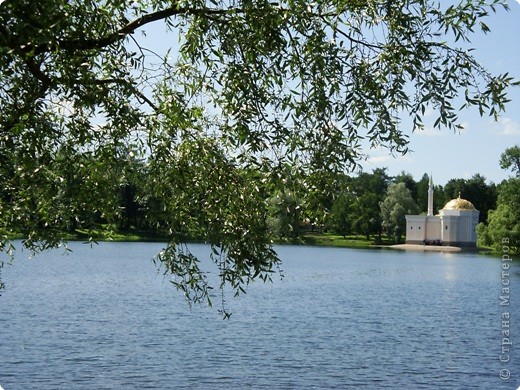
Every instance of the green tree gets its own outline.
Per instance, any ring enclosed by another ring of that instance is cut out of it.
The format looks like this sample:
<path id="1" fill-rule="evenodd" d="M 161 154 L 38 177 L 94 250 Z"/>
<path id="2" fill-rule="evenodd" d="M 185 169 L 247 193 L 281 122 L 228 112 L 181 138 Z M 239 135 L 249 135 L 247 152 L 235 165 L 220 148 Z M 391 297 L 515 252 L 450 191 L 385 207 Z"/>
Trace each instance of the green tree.
<path id="1" fill-rule="evenodd" d="M 371 235 L 377 235 L 377 242 L 381 242 L 381 225 L 382 225 L 380 209 L 379 207 L 380 201 L 375 193 L 367 192 L 356 198 L 353 207 L 353 211 L 351 215 L 351 218 L 353 222 L 353 229 L 358 233 L 366 235 L 368 241 Z"/>
<path id="2" fill-rule="evenodd" d="M 488 225 L 478 224 L 479 243 L 482 245 L 487 245 L 495 247 L 499 252 L 505 241 L 512 253 L 520 253 L 520 178 L 512 178 L 501 183 L 498 189 L 498 205 L 496 209 L 489 212 Z"/>
<path id="3" fill-rule="evenodd" d="M 299 198 L 294 192 L 279 192 L 278 194 L 270 199 L 268 203 L 269 207 L 269 216 L 268 223 L 271 234 L 281 238 L 294 238 L 299 236 L 301 231 L 301 227 L 303 220 L 301 206 Z"/>
<path id="4" fill-rule="evenodd" d="M 520 176 L 520 147 L 517 145 L 506 149 L 504 153 L 500 156 L 500 167 L 505 170 L 510 169 L 514 172 L 516 172 L 516 177 Z"/>
<path id="5" fill-rule="evenodd" d="M 382 237 L 382 223 L 379 206 L 386 194 L 391 178 L 387 172 L 387 168 L 377 168 L 371 173 L 362 172 L 356 177 L 352 178 L 349 189 L 356 199 L 354 206 L 352 219 L 354 222 L 354 228 L 358 233 L 365 234 L 377 234 L 377 241 L 381 243 Z"/>
<path id="6" fill-rule="evenodd" d="M 428 173 L 424 173 L 420 180 L 416 183 L 417 191 L 417 195 L 414 199 L 418 206 L 420 211 L 426 213 L 428 206 L 428 196 L 430 177 Z M 435 178 L 432 178 L 434 183 L 434 187 L 433 208 L 435 213 L 443 207 L 453 197 L 446 197 L 444 188 L 439 185 L 435 185 Z M 454 190 L 452 189 L 450 192 Z"/>
<path id="7" fill-rule="evenodd" d="M 209 300 L 207 281 L 196 259 L 179 243 L 187 232 L 204 236 L 218 258 L 222 286 L 230 283 L 238 294 L 244 284 L 257 277 L 267 279 L 278 260 L 270 244 L 266 222 L 266 188 L 283 182 L 286 163 L 306 177 L 319 170 L 338 172 L 353 169 L 358 159 L 360 135 L 365 135 L 373 146 L 387 146 L 392 152 L 406 153 L 409 141 L 400 124 L 400 115 L 412 118 L 414 130 L 423 128 L 422 116 L 429 105 L 438 113 L 435 126 L 454 128 L 460 126 L 455 101 L 495 116 L 505 108 L 507 87 L 516 82 L 506 74 L 494 76 L 481 67 L 468 50 L 458 48 L 458 41 L 468 41 L 474 29 L 489 31 L 483 20 L 499 6 L 507 7 L 506 0 L 470 1 L 443 8 L 425 1 L 322 1 L 318 2 L 212 1 L 173 2 L 169 0 L 106 1 L 8 0 L 0 5 L 0 176 L 2 183 L 0 211 L 1 246 L 7 247 L 9 233 L 22 227 L 27 237 L 23 245 L 36 250 L 58 245 L 70 220 L 97 223 L 97 218 L 83 219 L 83 205 L 94 215 L 109 221 L 118 216 L 122 183 L 127 183 L 123 150 L 138 150 L 147 160 L 149 198 L 164 208 L 156 221 L 148 220 L 170 234 L 171 243 L 158 257 L 185 295 L 196 300 Z M 142 32 L 155 22 L 172 33 L 160 42 L 176 41 L 168 51 L 156 50 Z M 264 175 L 263 183 L 243 174 L 253 167 Z"/>
<path id="8" fill-rule="evenodd" d="M 391 179 L 387 172 L 387 168 L 375 168 L 372 173 L 362 172 L 356 177 L 352 179 L 350 186 L 353 193 L 358 196 L 368 192 L 375 194 L 382 200 L 386 192 Z"/>
<path id="9" fill-rule="evenodd" d="M 480 211 L 479 218 L 480 221 L 485 222 L 488 220 L 488 211 L 497 208 L 497 192 L 495 184 L 487 184 L 485 177 L 479 174 L 476 174 L 466 181 L 464 196 L 473 203 L 476 209 Z"/>
<path id="10" fill-rule="evenodd" d="M 389 236 L 393 236 L 396 242 L 400 242 L 401 237 L 406 228 L 406 224 L 405 215 L 410 214 L 417 214 L 418 208 L 412 197 L 410 190 L 406 187 L 405 183 L 393 183 L 388 188 L 387 194 L 384 200 L 380 205 L 383 224 Z"/>
<path id="11" fill-rule="evenodd" d="M 320 170 L 304 178 L 301 182 L 300 197 L 303 215 L 307 225 L 313 230 L 323 231 L 326 226 L 330 226 L 330 218 L 333 206 L 338 194 L 348 191 L 348 177 L 343 173 L 333 173 L 325 170 Z"/>
<path id="12" fill-rule="evenodd" d="M 404 183 L 410 192 L 415 202 L 417 203 L 418 195 L 418 184 L 414 179 L 412 175 L 404 171 L 401 171 L 400 174 L 395 177 L 394 176 L 393 182 L 396 183 Z"/>
<path id="13" fill-rule="evenodd" d="M 488 217 L 488 211 L 496 207 L 497 195 L 496 186 L 493 184 L 487 184 L 485 177 L 479 174 L 475 174 L 473 177 L 467 180 L 463 179 L 452 179 L 445 185 L 444 190 L 447 199 L 453 199 L 459 196 L 472 202 L 476 209 L 480 211 L 479 220 L 482 222 L 486 222 Z"/>
<path id="14" fill-rule="evenodd" d="M 418 206 L 420 211 L 426 213 L 428 206 L 428 195 L 430 176 L 425 173 L 422 177 L 420 181 L 417 182 L 417 199 L 414 198 Z M 443 187 L 439 185 L 434 184 L 434 188 L 433 207 L 434 213 L 441 209 L 452 197 L 447 198 Z M 435 178 L 432 180 L 435 181 Z"/>
<path id="15" fill-rule="evenodd" d="M 448 201 L 452 199 L 457 198 L 461 195 L 465 198 L 465 192 L 466 180 L 461 178 L 457 178 L 459 179 L 450 179 L 446 184 L 444 187 L 444 192 L 445 196 Z"/>
<path id="16" fill-rule="evenodd" d="M 348 192 L 344 192 L 339 195 L 335 201 L 332 207 L 330 217 L 330 227 L 333 232 L 341 235 L 345 237 L 352 232 L 353 221 L 352 220 L 353 215 L 352 210 L 354 209 L 353 205 L 354 201 L 352 196 Z"/>

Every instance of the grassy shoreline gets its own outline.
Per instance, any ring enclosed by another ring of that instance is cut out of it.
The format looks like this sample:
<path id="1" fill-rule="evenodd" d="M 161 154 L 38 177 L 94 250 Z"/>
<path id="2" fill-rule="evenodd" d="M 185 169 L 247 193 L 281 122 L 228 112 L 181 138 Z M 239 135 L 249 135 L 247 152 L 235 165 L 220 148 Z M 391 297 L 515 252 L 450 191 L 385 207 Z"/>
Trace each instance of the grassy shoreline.
<path id="1" fill-rule="evenodd" d="M 388 247 L 395 244 L 394 240 L 384 235 L 380 243 L 374 238 L 367 239 L 366 236 L 358 235 L 350 235 L 345 237 L 328 233 L 308 233 L 300 237 L 284 239 L 274 239 L 273 244 L 290 245 L 302 245 L 345 248 L 364 249 L 376 249 L 384 247 Z M 77 230 L 75 234 L 71 233 L 64 237 L 65 241 L 74 242 L 74 241 L 83 242 L 151 242 L 165 243 L 170 240 L 167 235 L 134 230 L 118 231 L 101 229 L 93 231 Z M 479 252 L 492 255 L 501 255 L 494 248 L 488 247 L 479 247 Z M 188 239 L 187 237 L 186 242 L 193 243 L 204 243 L 205 241 L 201 239 Z M 23 235 L 13 235 L 8 239 L 24 239 Z"/>
<path id="2" fill-rule="evenodd" d="M 276 243 L 282 243 L 302 245 L 320 246 L 329 247 L 334 247 L 355 248 L 362 249 L 379 248 L 377 247 L 392 245 L 393 242 L 385 238 L 379 243 L 372 239 L 367 240 L 365 236 L 355 235 L 345 236 L 345 237 L 328 233 L 320 234 L 313 233 L 311 234 L 307 234 L 297 239 L 281 241 L 276 241 Z"/>
<path id="3" fill-rule="evenodd" d="M 281 239 L 273 240 L 273 244 L 286 245 L 302 245 L 343 248 L 362 249 L 379 249 L 391 246 L 395 244 L 394 240 L 384 235 L 379 243 L 375 238 L 366 239 L 366 236 L 358 235 L 341 236 L 329 233 L 308 233 L 301 237 L 289 239 Z M 168 242 L 167 236 L 153 235 L 140 235 L 135 232 L 130 232 L 126 233 L 118 232 L 106 239 L 93 238 L 94 241 L 134 242 Z M 501 256 L 501 254 L 491 247 L 479 247 L 476 253 L 479 253 L 494 256 Z M 187 242 L 194 243 L 204 243 L 204 240 L 188 239 Z"/>
<path id="4" fill-rule="evenodd" d="M 314 233 L 309 233 L 297 238 L 283 239 L 275 239 L 272 241 L 276 244 L 309 245 L 335 247 L 364 248 L 374 248 L 383 245 L 392 245 L 394 242 L 384 237 L 382 242 L 378 244 L 374 239 L 367 240 L 365 236 L 354 235 L 343 237 L 343 236 L 326 233 L 322 234 Z M 82 231 L 77 231 L 77 235 L 70 239 L 70 241 L 84 241 L 82 240 L 101 241 L 130 242 L 168 242 L 168 235 L 153 234 L 131 230 L 128 231 L 96 231 L 92 232 Z M 202 239 L 188 238 L 185 241 L 193 243 L 201 243 L 206 242 Z"/>

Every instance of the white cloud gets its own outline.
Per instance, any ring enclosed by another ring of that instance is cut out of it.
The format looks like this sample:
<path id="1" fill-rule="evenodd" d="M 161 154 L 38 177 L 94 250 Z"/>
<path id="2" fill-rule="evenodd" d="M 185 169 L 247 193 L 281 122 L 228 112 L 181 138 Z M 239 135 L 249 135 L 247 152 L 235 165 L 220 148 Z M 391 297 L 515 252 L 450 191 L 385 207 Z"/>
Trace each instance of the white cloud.
<path id="1" fill-rule="evenodd" d="M 422 117 L 425 118 L 432 118 L 437 112 L 431 105 L 427 105 L 425 110 L 423 114 L 422 112 Z"/>
<path id="2" fill-rule="evenodd" d="M 463 122 L 459 124 L 463 127 L 455 130 L 455 133 L 458 134 L 463 134 L 467 133 L 470 127 L 469 123 L 467 122 Z"/>
<path id="3" fill-rule="evenodd" d="M 446 134 L 443 130 L 429 126 L 425 126 L 423 130 L 418 130 L 414 133 L 419 136 L 423 136 L 434 137 L 443 136 Z"/>
<path id="4" fill-rule="evenodd" d="M 453 130 L 435 128 L 432 126 L 425 126 L 423 130 L 417 130 L 414 134 L 421 136 L 434 137 L 438 137 L 455 134 L 459 135 L 467 133 L 470 127 L 469 122 L 464 122 L 459 124 L 463 127 L 462 128 Z"/>
<path id="5" fill-rule="evenodd" d="M 381 156 L 373 156 L 368 158 L 367 161 L 368 162 L 372 164 L 380 164 L 395 160 L 394 159 L 394 157 L 390 155 L 383 155 Z"/>
<path id="6" fill-rule="evenodd" d="M 381 164 L 385 164 L 393 162 L 413 162 L 412 158 L 408 155 L 396 155 L 387 154 L 383 155 L 379 155 L 373 156 L 368 157 L 366 161 L 371 164 L 377 165 Z"/>
<path id="7" fill-rule="evenodd" d="M 507 136 L 516 136 L 520 135 L 520 123 L 516 122 L 510 118 L 500 118 L 497 122 L 492 123 L 492 131 L 500 135 Z M 520 0 L 516 0 L 519 1 L 520 3 Z"/>

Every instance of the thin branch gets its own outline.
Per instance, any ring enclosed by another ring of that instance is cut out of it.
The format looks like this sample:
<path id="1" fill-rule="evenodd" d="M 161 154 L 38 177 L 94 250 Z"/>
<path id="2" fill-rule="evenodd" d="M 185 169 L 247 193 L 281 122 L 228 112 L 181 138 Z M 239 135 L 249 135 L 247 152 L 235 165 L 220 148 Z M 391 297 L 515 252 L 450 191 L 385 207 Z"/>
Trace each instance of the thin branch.
<path id="1" fill-rule="evenodd" d="M 354 38 L 340 29 L 338 28 L 335 30 L 340 34 L 346 38 L 351 42 L 359 45 L 367 47 L 372 49 L 379 50 L 383 49 L 383 46 L 378 45 L 359 40 Z"/>
<path id="2" fill-rule="evenodd" d="M 32 57 L 28 57 L 25 61 L 27 65 L 27 68 L 32 75 L 41 82 L 41 84 L 38 90 L 38 94 L 37 95 L 41 98 L 43 98 L 51 85 L 51 78 L 46 74 L 42 71 L 40 67 L 41 65 L 36 63 L 35 59 Z"/>
<path id="3" fill-rule="evenodd" d="M 134 90 L 134 93 L 141 99 L 149 105 L 152 109 L 158 113 L 160 113 L 160 111 L 159 107 L 155 105 L 152 101 L 141 92 L 137 90 Z"/>
<path id="4" fill-rule="evenodd" d="M 34 58 L 35 57 L 30 57 L 25 60 L 25 61 L 29 70 L 37 79 L 41 81 L 43 85 L 42 86 L 46 89 L 50 85 L 51 81 L 51 79 L 41 70 L 40 65 L 37 64 Z"/>
<path id="5" fill-rule="evenodd" d="M 52 48 L 56 48 L 71 51 L 98 49 L 111 45 L 131 34 L 137 29 L 153 22 L 165 19 L 172 16 L 181 15 L 196 15 L 200 16 L 223 15 L 231 13 L 241 13 L 245 10 L 236 8 L 220 9 L 203 8 L 201 9 L 194 9 L 186 7 L 172 7 L 167 9 L 148 14 L 129 22 L 124 26 L 118 30 L 104 37 L 93 39 L 78 39 L 68 40 L 66 39 L 58 40 L 54 47 L 50 47 L 47 45 L 39 45 L 33 48 L 26 47 L 26 50 L 33 49 L 35 53 L 40 53 L 48 51 Z"/>
<path id="6" fill-rule="evenodd" d="M 89 83 L 95 85 L 119 84 L 130 84 L 124 79 L 110 78 L 112 79 L 98 79 L 90 81 Z M 142 100 L 149 105 L 152 109 L 158 113 L 160 113 L 160 111 L 159 107 L 154 104 L 148 97 L 134 87 L 132 86 L 133 93 L 140 99 Z"/>

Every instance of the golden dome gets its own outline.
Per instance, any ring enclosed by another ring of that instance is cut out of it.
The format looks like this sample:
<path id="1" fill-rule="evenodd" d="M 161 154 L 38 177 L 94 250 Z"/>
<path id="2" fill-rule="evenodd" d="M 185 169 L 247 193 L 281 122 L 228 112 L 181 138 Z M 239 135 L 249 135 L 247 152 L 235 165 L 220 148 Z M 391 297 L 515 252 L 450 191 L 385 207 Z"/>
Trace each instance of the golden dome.
<path id="1" fill-rule="evenodd" d="M 470 201 L 463 199 L 459 197 L 460 198 L 453 199 L 447 203 L 446 204 L 443 208 L 443 210 L 476 210 L 474 206 Z"/>

